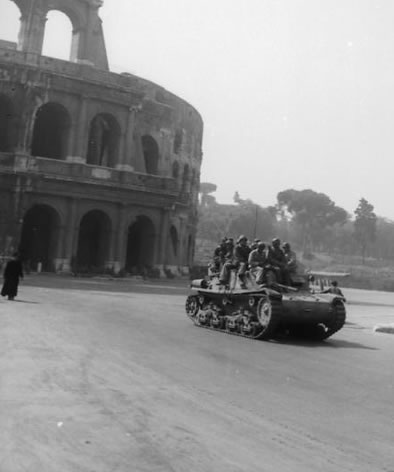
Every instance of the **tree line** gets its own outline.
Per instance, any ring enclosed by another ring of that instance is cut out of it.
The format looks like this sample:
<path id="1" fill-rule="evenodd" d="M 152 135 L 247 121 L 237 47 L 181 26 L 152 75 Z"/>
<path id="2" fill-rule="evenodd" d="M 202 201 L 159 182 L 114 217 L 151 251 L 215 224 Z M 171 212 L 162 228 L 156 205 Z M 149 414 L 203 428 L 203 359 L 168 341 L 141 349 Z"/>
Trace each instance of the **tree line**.
<path id="1" fill-rule="evenodd" d="M 244 234 L 250 239 L 258 238 L 266 242 L 275 237 L 279 237 L 283 241 L 288 241 L 306 257 L 318 252 L 356 256 L 361 256 L 363 264 L 367 257 L 389 260 L 394 260 L 394 222 L 376 215 L 372 204 L 364 198 L 360 198 L 359 204 L 351 214 L 334 203 L 329 196 L 310 189 L 301 190 L 289 189 L 279 192 L 273 206 L 263 207 L 249 199 L 244 199 L 235 191 L 234 204 L 219 204 L 214 196 L 217 186 L 212 183 L 201 183 L 200 188 L 198 238 L 215 242 L 220 241 L 222 237 Z"/>

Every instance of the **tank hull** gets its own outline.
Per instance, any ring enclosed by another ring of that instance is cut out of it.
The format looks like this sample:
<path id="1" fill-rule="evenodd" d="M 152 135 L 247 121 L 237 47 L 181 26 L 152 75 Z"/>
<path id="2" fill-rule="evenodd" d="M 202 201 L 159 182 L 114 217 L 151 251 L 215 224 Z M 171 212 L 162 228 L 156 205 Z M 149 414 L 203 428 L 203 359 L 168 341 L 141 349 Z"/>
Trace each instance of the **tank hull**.
<path id="1" fill-rule="evenodd" d="M 235 284 L 231 287 L 223 287 L 215 281 L 207 281 L 203 279 L 192 282 L 191 287 L 194 293 L 189 295 L 186 302 L 186 313 L 196 326 L 217 330 L 231 334 L 257 339 L 269 340 L 283 334 L 299 336 L 314 340 L 323 340 L 331 336 L 342 328 L 345 323 L 346 315 L 345 305 L 342 298 L 331 294 L 315 294 L 305 289 L 297 289 L 281 286 L 271 287 L 249 284 L 245 290 Z"/>

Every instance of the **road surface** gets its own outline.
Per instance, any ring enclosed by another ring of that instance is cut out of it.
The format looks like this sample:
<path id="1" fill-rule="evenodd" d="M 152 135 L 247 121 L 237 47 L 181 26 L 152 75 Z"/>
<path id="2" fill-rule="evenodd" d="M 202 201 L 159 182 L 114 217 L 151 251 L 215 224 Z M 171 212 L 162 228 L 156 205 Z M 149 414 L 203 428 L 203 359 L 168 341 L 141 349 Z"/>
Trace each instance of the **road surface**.
<path id="1" fill-rule="evenodd" d="M 0 472 L 309 472 L 394 472 L 394 335 L 373 333 L 373 326 L 378 322 L 394 322 L 394 295 L 348 290 L 348 323 L 341 331 L 323 343 L 253 341 L 194 327 L 184 314 L 185 287 L 167 282 L 115 281 L 31 276 L 20 287 L 19 302 L 0 301 Z"/>

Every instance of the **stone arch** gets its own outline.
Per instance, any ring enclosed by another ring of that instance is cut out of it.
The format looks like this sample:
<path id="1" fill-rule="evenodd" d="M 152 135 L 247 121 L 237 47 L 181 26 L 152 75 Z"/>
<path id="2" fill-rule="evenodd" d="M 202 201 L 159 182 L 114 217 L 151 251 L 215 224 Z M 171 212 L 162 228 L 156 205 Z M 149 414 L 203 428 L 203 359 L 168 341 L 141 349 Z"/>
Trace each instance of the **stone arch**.
<path id="1" fill-rule="evenodd" d="M 0 94 L 0 152 L 8 152 L 12 150 L 12 135 L 14 126 L 13 125 L 14 118 L 13 106 L 11 101 L 6 95 Z"/>
<path id="2" fill-rule="evenodd" d="M 67 17 L 71 24 L 73 32 L 79 31 L 83 27 L 84 23 L 84 14 L 78 1 L 72 0 L 66 0 L 68 1 L 60 0 L 50 0 L 46 10 L 46 15 L 54 11 L 60 12 Z"/>
<path id="3" fill-rule="evenodd" d="M 115 167 L 118 160 L 118 156 L 120 137 L 120 127 L 115 117 L 107 113 L 100 113 L 93 118 L 90 124 L 87 159 L 87 163 L 93 165 L 109 167 Z"/>
<path id="4" fill-rule="evenodd" d="M 151 219 L 144 215 L 139 215 L 136 219 L 128 228 L 127 244 L 127 248 L 125 266 L 126 271 L 138 274 L 145 273 L 146 269 L 152 267 L 154 262 L 154 251 L 156 239 L 156 234 L 155 227 Z"/>
<path id="5" fill-rule="evenodd" d="M 68 149 L 68 144 L 71 122 L 70 115 L 64 106 L 54 102 L 48 102 L 40 107 L 35 114 L 33 136 L 32 140 L 31 155 L 36 156 L 58 159 L 65 159 Z"/>
<path id="6" fill-rule="evenodd" d="M 105 57 L 102 57 L 102 62 L 96 60 L 97 53 L 96 49 L 98 44 L 104 47 L 104 39 L 102 35 L 101 22 L 97 14 L 93 16 L 86 7 L 86 2 L 96 10 L 101 6 L 99 1 L 93 0 L 44 0 L 47 4 L 47 14 L 53 11 L 58 11 L 64 14 L 70 21 L 72 25 L 72 31 L 70 53 L 70 61 L 76 62 L 79 60 L 87 60 L 99 67 L 108 69 L 107 59 L 104 51 Z M 93 27 L 93 31 L 89 30 Z"/>
<path id="7" fill-rule="evenodd" d="M 75 29 L 71 17 L 63 11 L 55 9 L 50 9 L 47 14 L 47 21 L 45 27 L 42 52 L 43 55 L 58 58 L 65 60 L 70 60 L 72 56 L 72 44 L 73 32 Z"/>
<path id="8" fill-rule="evenodd" d="M 146 173 L 149 174 L 156 175 L 158 174 L 159 154 L 159 149 L 158 145 L 156 141 L 152 136 L 148 135 L 144 135 L 141 139 L 143 154 L 145 163 Z"/>
<path id="9" fill-rule="evenodd" d="M 57 10 L 65 14 L 69 19 L 73 27 L 72 33 L 71 60 L 75 61 L 80 60 L 86 61 L 101 69 L 108 70 L 108 62 L 106 54 L 104 37 L 102 27 L 101 19 L 99 18 L 98 11 L 102 4 L 101 0 L 42 0 L 35 2 L 28 0 L 13 0 L 19 7 L 21 11 L 21 25 L 18 44 L 18 49 L 27 52 L 31 52 L 37 54 L 41 54 L 45 30 L 46 16 L 49 11 Z"/>
<path id="10" fill-rule="evenodd" d="M 44 204 L 35 204 L 24 214 L 20 245 L 19 249 L 27 267 L 36 271 L 40 262 L 42 266 L 42 270 L 47 271 L 51 271 L 55 270 L 54 260 L 58 250 L 58 246 L 60 226 L 60 217 L 57 211 L 51 206 Z"/>
<path id="11" fill-rule="evenodd" d="M 110 242 L 111 225 L 111 221 L 108 215 L 103 210 L 90 210 L 81 219 L 79 227 L 78 243 L 76 259 L 76 263 L 78 270 L 91 272 L 103 269 L 108 258 Z"/>
<path id="12" fill-rule="evenodd" d="M 4 11 L 3 10 L 3 4 L 7 11 L 7 19 L 6 24 L 2 24 L 1 39 L 8 42 L 9 42 L 9 46 L 15 49 L 18 43 L 18 36 L 20 28 L 20 24 L 21 10 L 17 2 L 13 2 L 9 0 L 0 0 L 0 12 Z"/>

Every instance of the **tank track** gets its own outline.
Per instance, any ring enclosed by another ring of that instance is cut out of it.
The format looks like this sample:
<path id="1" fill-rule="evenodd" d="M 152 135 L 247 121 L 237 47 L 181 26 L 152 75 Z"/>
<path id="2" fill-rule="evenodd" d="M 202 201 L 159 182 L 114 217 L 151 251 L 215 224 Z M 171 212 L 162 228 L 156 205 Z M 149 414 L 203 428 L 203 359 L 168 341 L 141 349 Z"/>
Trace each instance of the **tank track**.
<path id="1" fill-rule="evenodd" d="M 256 340 L 267 340 L 273 338 L 276 331 L 280 323 L 282 308 L 281 300 L 271 299 L 267 296 L 258 296 L 250 297 L 255 299 L 255 306 L 245 305 L 240 304 L 237 311 L 230 313 L 220 313 L 213 300 L 207 300 L 201 305 L 198 295 L 191 295 L 187 298 L 185 307 L 187 316 L 191 319 L 195 326 L 224 333 Z"/>
<path id="2" fill-rule="evenodd" d="M 344 325 L 346 321 L 346 310 L 343 301 L 335 300 L 334 299 L 332 308 L 334 312 L 334 318 L 332 322 L 327 327 L 327 334 L 326 338 L 332 335 L 341 329 Z"/>

